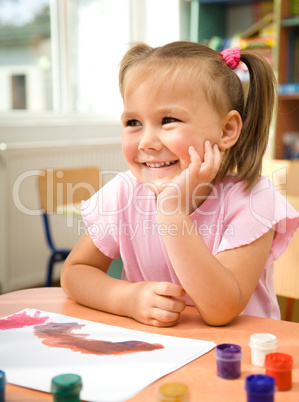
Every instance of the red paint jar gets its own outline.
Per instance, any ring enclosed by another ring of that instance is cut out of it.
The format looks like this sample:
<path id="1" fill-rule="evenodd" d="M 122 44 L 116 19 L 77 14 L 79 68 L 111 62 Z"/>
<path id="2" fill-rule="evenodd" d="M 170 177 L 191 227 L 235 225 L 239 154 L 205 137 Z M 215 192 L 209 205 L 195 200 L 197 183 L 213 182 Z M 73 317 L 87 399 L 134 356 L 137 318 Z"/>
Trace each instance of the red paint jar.
<path id="1" fill-rule="evenodd" d="M 265 356 L 265 364 L 266 374 L 272 376 L 275 380 L 277 389 L 281 391 L 291 389 L 292 385 L 292 374 L 293 360 L 291 355 L 283 353 L 270 353 Z"/>

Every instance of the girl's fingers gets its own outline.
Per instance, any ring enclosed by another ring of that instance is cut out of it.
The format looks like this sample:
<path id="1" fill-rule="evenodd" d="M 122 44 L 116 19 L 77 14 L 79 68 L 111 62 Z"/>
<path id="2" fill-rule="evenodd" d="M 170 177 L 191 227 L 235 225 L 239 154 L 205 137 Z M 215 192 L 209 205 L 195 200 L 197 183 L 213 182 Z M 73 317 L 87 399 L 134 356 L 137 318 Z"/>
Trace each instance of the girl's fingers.
<path id="1" fill-rule="evenodd" d="M 180 286 L 169 282 L 165 282 L 161 281 L 163 282 L 158 282 L 154 283 L 154 285 L 153 290 L 155 294 L 160 296 L 176 298 L 177 297 L 183 297 L 186 293 L 184 289 Z"/>
<path id="2" fill-rule="evenodd" d="M 193 167 L 200 169 L 209 169 L 209 168 L 217 170 L 219 169 L 221 160 L 221 155 L 217 144 L 211 145 L 210 141 L 206 140 L 204 144 L 204 155 L 203 162 L 201 159 L 198 153 L 195 149 L 194 146 L 190 146 L 188 150 L 190 158 L 190 161 L 193 166 Z"/>
<path id="3" fill-rule="evenodd" d="M 179 315 L 174 321 L 170 321 L 166 322 L 160 321 L 154 318 L 151 319 L 147 324 L 157 327 L 168 327 L 175 326 L 177 324 L 179 317 Z"/>
<path id="4" fill-rule="evenodd" d="M 162 296 L 158 298 L 160 299 L 156 299 L 156 302 L 155 307 L 163 311 L 171 313 L 181 313 L 185 308 L 185 302 L 183 299 L 168 297 L 162 297 Z"/>
<path id="5" fill-rule="evenodd" d="M 217 173 L 219 169 L 221 161 L 221 155 L 217 144 L 213 144 L 213 148 L 208 140 L 205 143 L 205 150 L 204 157 L 203 168 L 208 170 L 210 169 L 215 173 Z"/>
<path id="6" fill-rule="evenodd" d="M 199 165 L 200 167 L 201 163 L 201 159 L 199 155 L 195 149 L 194 146 L 190 146 L 188 150 L 190 157 L 190 158 L 191 163 L 194 163 Z"/>
<path id="7" fill-rule="evenodd" d="M 204 145 L 204 161 L 205 165 L 209 166 L 213 166 L 214 164 L 214 156 L 213 149 L 211 145 L 210 141 L 206 141 Z"/>
<path id="8" fill-rule="evenodd" d="M 213 148 L 214 156 L 214 165 L 215 169 L 219 170 L 221 162 L 221 154 L 219 148 L 217 144 L 214 144 Z"/>
<path id="9" fill-rule="evenodd" d="M 174 312 L 163 310 L 164 309 L 155 308 L 154 310 L 153 308 L 153 313 L 152 320 L 155 321 L 156 321 L 161 324 L 158 326 L 170 326 L 175 325 L 178 320 L 180 316 L 180 313 L 178 312 Z"/>

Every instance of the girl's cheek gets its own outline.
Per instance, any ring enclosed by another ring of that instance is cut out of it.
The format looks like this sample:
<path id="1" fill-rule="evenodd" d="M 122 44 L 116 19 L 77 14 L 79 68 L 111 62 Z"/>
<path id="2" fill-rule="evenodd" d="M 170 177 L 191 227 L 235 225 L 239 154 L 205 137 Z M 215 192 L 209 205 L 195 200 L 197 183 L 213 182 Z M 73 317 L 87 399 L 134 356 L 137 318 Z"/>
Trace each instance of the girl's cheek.
<path id="1" fill-rule="evenodd" d="M 122 143 L 122 152 L 125 159 L 129 164 L 132 160 L 133 155 L 132 148 L 128 142 L 124 139 Z"/>
<path id="2" fill-rule="evenodd" d="M 189 146 L 191 146 L 192 145 L 198 154 L 201 159 L 202 162 L 204 158 L 204 144 L 200 143 L 197 144 L 191 144 L 186 148 L 184 153 L 182 157 L 181 158 L 182 163 L 182 167 L 187 168 L 191 162 L 189 152 Z"/>
<path id="3" fill-rule="evenodd" d="M 201 143 L 194 146 L 195 150 L 198 154 L 202 162 L 204 160 L 204 156 L 205 152 L 204 147 L 205 145 L 202 141 Z"/>
<path id="4" fill-rule="evenodd" d="M 190 156 L 188 152 L 188 148 L 187 151 L 183 156 L 182 154 L 181 159 L 181 166 L 182 170 L 184 170 L 188 168 L 190 164 L 191 160 L 190 161 Z"/>

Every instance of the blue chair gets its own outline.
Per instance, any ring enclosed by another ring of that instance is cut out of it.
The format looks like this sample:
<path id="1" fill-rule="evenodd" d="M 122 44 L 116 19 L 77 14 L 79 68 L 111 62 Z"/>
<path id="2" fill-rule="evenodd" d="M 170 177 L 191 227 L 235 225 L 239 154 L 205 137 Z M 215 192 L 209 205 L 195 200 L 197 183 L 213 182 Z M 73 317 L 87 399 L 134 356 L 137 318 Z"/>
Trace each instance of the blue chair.
<path id="1" fill-rule="evenodd" d="M 52 285 L 52 281 L 53 269 L 55 263 L 60 262 L 65 260 L 71 251 L 71 249 L 64 249 L 56 248 L 53 243 L 51 234 L 50 230 L 49 221 L 47 213 L 43 212 L 42 216 L 43 216 L 44 225 L 47 243 L 51 251 L 51 254 L 48 260 L 47 271 L 47 273 L 45 285 L 46 287 L 50 287 Z"/>
<path id="2" fill-rule="evenodd" d="M 67 248 L 57 247 L 53 239 L 53 235 L 50 226 L 50 216 L 54 214 L 62 215 L 68 213 L 79 213 L 81 201 L 89 199 L 101 186 L 101 176 L 98 167 L 80 167 L 78 168 L 71 168 L 53 169 L 51 168 L 41 171 L 38 177 L 38 187 L 43 220 L 43 224 L 48 248 L 50 249 L 50 254 L 47 265 L 46 272 L 46 279 L 45 286 L 49 288 L 52 284 L 53 271 L 54 265 L 58 262 L 64 261 L 70 253 L 71 248 Z"/>

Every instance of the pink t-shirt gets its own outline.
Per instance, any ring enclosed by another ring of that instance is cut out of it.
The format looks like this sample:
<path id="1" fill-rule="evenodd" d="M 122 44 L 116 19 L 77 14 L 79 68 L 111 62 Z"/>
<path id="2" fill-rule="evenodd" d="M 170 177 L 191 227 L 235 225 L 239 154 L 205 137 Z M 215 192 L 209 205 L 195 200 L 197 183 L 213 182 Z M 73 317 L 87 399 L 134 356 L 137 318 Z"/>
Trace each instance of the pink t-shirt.
<path id="1" fill-rule="evenodd" d="M 286 249 L 299 224 L 299 215 L 267 178 L 262 177 L 253 188 L 244 191 L 245 183 L 236 181 L 234 175 L 228 175 L 224 181 L 215 185 L 207 200 L 190 216 L 197 227 L 197 234 L 201 236 L 207 246 L 214 255 L 220 252 L 249 244 L 268 232 L 274 225 L 276 230 L 271 250 L 258 284 L 243 313 L 257 316 L 280 319 L 280 312 L 276 297 L 273 281 L 274 260 L 278 259 Z M 118 258 L 120 253 L 123 263 L 123 279 L 133 282 L 144 281 L 165 281 L 180 284 L 167 253 L 156 217 L 156 202 L 154 193 L 141 183 L 129 171 L 117 175 L 93 196 L 87 201 L 82 201 L 82 215 L 91 237 L 97 247 L 107 256 L 113 259 Z M 176 226 L 168 228 L 172 235 L 176 235 Z M 190 298 L 186 295 L 186 303 L 192 305 Z"/>

